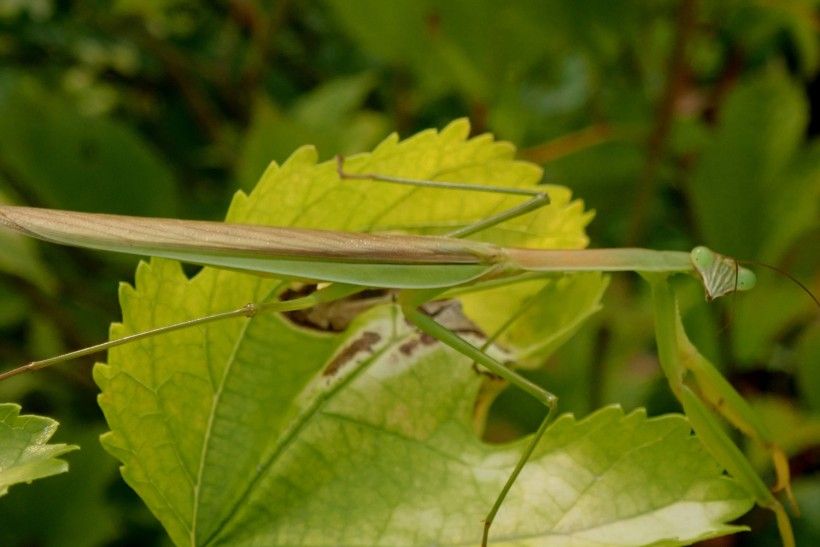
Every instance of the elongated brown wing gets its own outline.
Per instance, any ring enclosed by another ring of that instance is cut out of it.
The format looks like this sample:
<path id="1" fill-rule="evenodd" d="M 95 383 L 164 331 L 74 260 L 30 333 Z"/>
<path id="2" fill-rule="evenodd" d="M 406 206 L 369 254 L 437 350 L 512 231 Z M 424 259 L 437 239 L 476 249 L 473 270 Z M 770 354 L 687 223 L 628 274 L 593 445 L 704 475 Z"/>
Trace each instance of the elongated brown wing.
<path id="1" fill-rule="evenodd" d="M 140 255 L 166 257 L 197 264 L 304 279 L 341 282 L 371 286 L 397 288 L 443 287 L 464 283 L 492 269 L 492 257 L 498 255 L 500 249 L 490 244 L 439 237 L 356 233 L 211 222 L 109 215 L 24 207 L 0 206 L 0 223 L 30 236 L 61 244 Z"/>

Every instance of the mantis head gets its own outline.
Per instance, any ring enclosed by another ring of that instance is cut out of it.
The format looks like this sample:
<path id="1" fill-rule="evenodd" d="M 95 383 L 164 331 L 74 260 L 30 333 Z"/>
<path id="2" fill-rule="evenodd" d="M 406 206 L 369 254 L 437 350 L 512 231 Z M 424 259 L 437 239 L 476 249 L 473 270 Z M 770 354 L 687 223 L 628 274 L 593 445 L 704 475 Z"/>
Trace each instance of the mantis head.
<path id="1" fill-rule="evenodd" d="M 693 265 L 699 274 L 705 288 L 707 300 L 711 300 L 735 291 L 744 291 L 753 288 L 756 282 L 756 276 L 752 271 L 739 265 L 735 259 L 717 253 L 703 246 L 698 246 L 693 249 L 690 254 Z"/>

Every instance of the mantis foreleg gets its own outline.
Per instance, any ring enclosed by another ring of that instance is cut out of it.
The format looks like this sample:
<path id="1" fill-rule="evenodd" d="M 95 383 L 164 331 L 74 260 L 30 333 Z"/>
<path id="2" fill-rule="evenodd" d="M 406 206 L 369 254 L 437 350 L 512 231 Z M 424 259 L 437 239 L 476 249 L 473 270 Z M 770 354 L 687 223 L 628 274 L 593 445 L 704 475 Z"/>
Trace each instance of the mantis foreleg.
<path id="1" fill-rule="evenodd" d="M 765 485 L 743 454 L 726 434 L 700 397 L 712 405 L 731 422 L 743 424 L 742 431 L 752 430 L 755 439 L 762 430 L 755 429 L 754 420 L 746 419 L 752 414 L 745 402 L 737 404 L 740 395 L 723 379 L 717 380 L 715 374 L 708 373 L 701 363 L 697 371 L 685 365 L 690 356 L 682 351 L 684 334 L 681 327 L 675 297 L 664 275 L 649 277 L 652 287 L 656 326 L 656 337 L 660 362 L 671 389 L 680 402 L 695 432 L 707 450 L 754 498 L 757 504 L 774 511 L 784 547 L 793 547 L 795 543 L 788 515 L 782 505 Z M 686 383 L 690 378 L 694 380 L 694 390 Z"/>
<path id="2" fill-rule="evenodd" d="M 686 336 L 680 317 L 676 315 L 678 352 L 681 360 L 697 385 L 699 396 L 736 428 L 761 446 L 770 454 L 777 477 L 777 484 L 772 488 L 775 492 L 783 490 L 795 511 L 798 509 L 791 490 L 789 465 L 786 455 L 771 439 L 771 435 L 756 413 L 711 362 L 702 356 Z"/>

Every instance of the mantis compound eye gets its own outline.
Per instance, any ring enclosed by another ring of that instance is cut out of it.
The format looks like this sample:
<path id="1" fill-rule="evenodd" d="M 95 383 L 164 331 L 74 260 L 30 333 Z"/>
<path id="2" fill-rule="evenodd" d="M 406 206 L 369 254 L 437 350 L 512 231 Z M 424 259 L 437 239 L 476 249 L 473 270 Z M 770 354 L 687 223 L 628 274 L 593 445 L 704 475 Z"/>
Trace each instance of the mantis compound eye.
<path id="1" fill-rule="evenodd" d="M 697 246 L 692 250 L 690 254 L 692 262 L 696 266 L 698 270 L 708 270 L 714 263 L 716 259 L 716 254 L 705 246 Z"/>
<path id="2" fill-rule="evenodd" d="M 740 267 L 737 276 L 737 290 L 743 291 L 748 290 L 754 287 L 756 283 L 756 275 L 750 270 L 746 268 Z"/>

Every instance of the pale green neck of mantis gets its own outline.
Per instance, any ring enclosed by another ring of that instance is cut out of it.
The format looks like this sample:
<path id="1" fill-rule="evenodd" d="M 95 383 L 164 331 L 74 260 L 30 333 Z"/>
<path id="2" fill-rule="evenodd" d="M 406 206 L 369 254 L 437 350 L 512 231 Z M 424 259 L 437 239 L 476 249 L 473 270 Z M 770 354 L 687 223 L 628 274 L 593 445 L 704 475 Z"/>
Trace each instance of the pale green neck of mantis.
<path id="1" fill-rule="evenodd" d="M 557 272 L 578 271 L 606 271 L 610 272 L 623 271 L 684 272 L 693 271 L 694 267 L 689 253 L 678 251 L 660 251 L 638 248 L 552 250 L 508 248 L 503 251 L 510 262 L 526 271 L 553 271 Z"/>
<path id="2" fill-rule="evenodd" d="M 688 253 L 679 251 L 660 251 L 636 248 L 591 249 L 569 250 L 546 250 L 509 248 L 503 250 L 505 257 L 513 267 L 532 272 L 605 271 L 609 272 L 624 271 L 673 273 L 680 272 L 697 272 L 705 288 L 707 299 L 711 300 L 735 291 L 750 290 L 756 283 L 755 273 L 739 265 L 736 260 L 722 255 L 702 246 L 698 246 Z"/>

